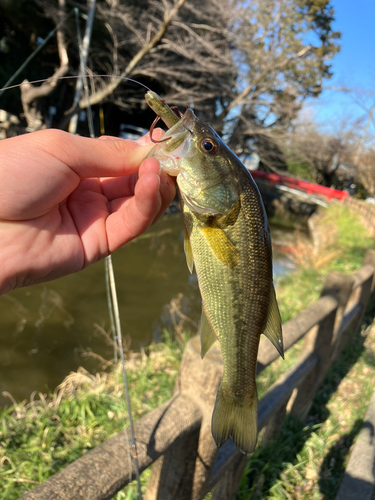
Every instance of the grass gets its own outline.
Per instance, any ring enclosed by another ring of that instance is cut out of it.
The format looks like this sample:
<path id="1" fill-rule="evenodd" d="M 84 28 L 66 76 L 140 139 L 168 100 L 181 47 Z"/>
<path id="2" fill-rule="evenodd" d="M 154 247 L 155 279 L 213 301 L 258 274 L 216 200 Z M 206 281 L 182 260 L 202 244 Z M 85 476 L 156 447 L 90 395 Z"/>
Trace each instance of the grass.
<path id="1" fill-rule="evenodd" d="M 375 330 L 371 329 L 354 338 L 353 343 L 330 371 L 324 384 L 316 396 L 309 423 L 304 423 L 288 418 L 278 439 L 266 447 L 258 447 L 249 460 L 237 499 L 333 499 L 346 463 L 349 448 L 358 432 L 372 389 L 371 385 L 375 365 L 372 353 L 375 346 Z M 120 371 L 92 375 L 82 369 L 67 377 L 54 394 L 33 396 L 30 402 L 16 403 L 0 412 L 0 486 L 4 491 L 3 497 L 11 500 L 17 498 L 128 425 Z M 356 217 L 340 204 L 328 208 L 317 224 L 321 245 L 317 248 L 310 245 L 301 237 L 296 240 L 293 257 L 299 266 L 297 271 L 280 279 L 276 286 L 283 321 L 295 316 L 318 298 L 328 272 L 333 269 L 351 273 L 362 266 L 365 251 L 374 244 Z M 179 344 L 168 337 L 164 344 L 150 346 L 146 354 L 133 355 L 128 362 L 128 376 L 133 415 L 136 420 L 171 397 L 182 354 L 182 325 L 178 322 Z M 296 361 L 303 344 L 302 342 L 287 352 L 286 362 L 279 360 L 263 371 L 258 380 L 259 395 L 263 395 L 271 384 Z M 133 500 L 137 499 L 136 486 L 131 484 L 113 498 Z M 149 469 L 141 475 L 142 487 L 144 491 L 151 473 Z"/>
<path id="2" fill-rule="evenodd" d="M 259 446 L 249 458 L 236 500 L 260 499 L 265 500 L 335 500 L 345 469 L 351 447 L 360 430 L 366 410 L 374 389 L 373 384 L 375 373 L 375 322 L 353 337 L 351 344 L 345 349 L 337 362 L 331 367 L 323 384 L 316 394 L 308 421 L 304 423 L 295 418 L 287 417 L 280 434 L 272 443 L 265 447 Z M 371 303 L 369 313 L 372 321 L 375 314 L 375 303 Z"/>
<path id="3" fill-rule="evenodd" d="M 10 500 L 18 498 L 23 492 L 31 489 L 79 457 L 128 425 L 120 368 L 114 372 L 92 375 L 82 368 L 76 373 L 70 374 L 57 389 L 55 393 L 47 396 L 42 394 L 34 395 L 29 403 L 14 404 L 9 408 L 3 409 L 0 415 L 0 483 L 4 493 L 2 497 Z M 128 377 L 133 416 L 135 420 L 157 407 L 172 396 L 174 385 L 183 350 L 168 338 L 166 343 L 150 346 L 147 355 L 133 355 L 127 364 Z M 125 492 L 121 492 L 114 498 L 137 498 L 135 485 L 130 485 Z M 142 476 L 143 486 L 147 483 L 150 473 L 148 469 Z"/>
<path id="4" fill-rule="evenodd" d="M 298 266 L 296 272 L 287 275 L 280 278 L 277 283 L 276 288 L 282 321 L 284 322 L 295 316 L 318 299 L 328 272 L 334 270 L 346 273 L 351 273 L 361 268 L 366 251 L 374 246 L 374 242 L 360 221 L 359 217 L 345 206 L 339 203 L 334 203 L 327 209 L 321 212 L 315 228 L 318 245 L 314 245 L 301 234 L 296 240 L 291 257 Z"/>
<path id="5" fill-rule="evenodd" d="M 370 237 L 357 216 L 342 204 L 336 203 L 320 214 L 316 226 L 317 238 L 320 244 L 315 246 L 303 235 L 298 236 L 294 245 L 292 258 L 297 265 L 297 271 L 281 277 L 276 284 L 278 302 L 283 323 L 296 316 L 319 298 L 325 280 L 328 273 L 333 270 L 349 273 L 354 272 L 362 267 L 365 254 L 368 249 L 374 246 L 374 240 Z M 285 361 L 278 359 L 258 376 L 257 383 L 260 398 L 271 385 L 296 362 L 303 346 L 303 338 L 287 352 Z"/>
<path id="6" fill-rule="evenodd" d="M 331 367 L 323 384 L 316 394 L 308 422 L 303 423 L 290 417 L 286 418 L 281 432 L 277 439 L 265 447 L 259 446 L 249 458 L 238 495 L 236 500 L 335 500 L 345 468 L 351 446 L 360 430 L 365 413 L 373 391 L 373 380 L 375 373 L 375 299 L 373 298 L 367 310 L 367 328 L 356 335 L 335 364 Z M 328 272 L 332 270 L 351 273 L 361 268 L 366 250 L 374 246 L 374 240 L 370 238 L 356 215 L 340 204 L 335 204 L 320 216 L 317 227 L 319 246 L 314 247 L 300 237 L 296 242 L 293 256 L 298 266 L 297 271 L 280 279 L 277 285 L 277 292 L 282 317 L 285 322 L 306 308 L 318 298 Z M 260 374 L 257 383 L 261 397 L 269 386 L 296 361 L 303 346 L 303 339 L 287 353 L 286 362 L 278 360 Z"/>

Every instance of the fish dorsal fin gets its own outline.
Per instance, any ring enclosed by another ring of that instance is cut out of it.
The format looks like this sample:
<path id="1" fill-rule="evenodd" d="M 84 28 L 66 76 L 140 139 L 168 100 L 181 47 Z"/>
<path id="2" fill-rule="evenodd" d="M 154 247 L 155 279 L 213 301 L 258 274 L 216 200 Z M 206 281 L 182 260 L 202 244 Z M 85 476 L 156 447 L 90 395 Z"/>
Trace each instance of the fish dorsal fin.
<path id="1" fill-rule="evenodd" d="M 203 303 L 202 308 L 200 328 L 201 350 L 201 354 L 202 360 L 205 355 L 210 348 L 217 339 L 216 335 L 205 313 Z"/>
<path id="2" fill-rule="evenodd" d="M 193 254 L 191 246 L 189 234 L 187 230 L 186 225 L 184 228 L 184 249 L 188 268 L 191 274 L 193 271 L 194 265 Z"/>
<path id="3" fill-rule="evenodd" d="M 213 224 L 213 225 L 201 227 L 200 229 L 203 235 L 219 261 L 227 267 L 232 268 L 236 266 L 239 262 L 239 254 L 236 248 L 227 236 L 224 231 L 217 226 L 218 225 Z"/>
<path id="4" fill-rule="evenodd" d="M 284 352 L 282 334 L 282 328 L 281 319 L 277 302 L 276 297 L 275 290 L 273 284 L 271 286 L 270 301 L 267 322 L 263 333 L 271 342 L 275 347 L 279 353 L 284 360 Z"/>

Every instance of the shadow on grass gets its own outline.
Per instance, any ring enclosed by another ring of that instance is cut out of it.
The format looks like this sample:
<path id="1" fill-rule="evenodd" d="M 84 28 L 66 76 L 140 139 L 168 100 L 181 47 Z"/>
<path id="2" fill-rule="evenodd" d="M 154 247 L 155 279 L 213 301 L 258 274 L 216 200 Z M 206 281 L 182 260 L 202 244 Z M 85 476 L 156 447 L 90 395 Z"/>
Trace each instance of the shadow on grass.
<path id="1" fill-rule="evenodd" d="M 331 415 L 327 405 L 331 397 L 337 390 L 340 383 L 364 352 L 364 343 L 366 338 L 359 332 L 352 337 L 351 342 L 343 351 L 336 363 L 330 368 L 322 385 L 316 393 L 308 420 L 304 423 L 293 417 L 287 416 L 279 436 L 267 446 L 258 448 L 249 458 L 236 500 L 258 500 L 270 497 L 274 499 L 290 499 L 308 498 L 303 494 L 312 488 L 312 484 L 304 475 L 303 467 L 306 460 L 300 455 L 306 442 L 327 419 Z M 362 426 L 362 420 L 357 419 L 350 431 L 333 444 L 325 458 L 317 474 L 319 478 L 320 499 L 333 500 L 336 496 L 345 471 L 344 466 L 349 450 Z M 363 326 L 368 326 L 373 322 L 375 314 L 375 297 L 373 296 L 367 308 Z M 294 469 L 294 478 L 300 474 L 300 481 L 288 481 L 287 472 L 291 465 Z M 375 366 L 375 359 L 368 353 L 365 358 L 367 365 Z M 324 448 L 324 443 L 321 439 L 320 445 Z M 316 441 L 320 439 L 316 434 Z"/>
<path id="2" fill-rule="evenodd" d="M 345 471 L 346 459 L 349 450 L 360 431 L 363 423 L 361 419 L 357 419 L 354 423 L 351 431 L 341 436 L 331 447 L 322 464 L 320 469 L 319 488 L 324 499 L 334 498 L 337 494 Z"/>

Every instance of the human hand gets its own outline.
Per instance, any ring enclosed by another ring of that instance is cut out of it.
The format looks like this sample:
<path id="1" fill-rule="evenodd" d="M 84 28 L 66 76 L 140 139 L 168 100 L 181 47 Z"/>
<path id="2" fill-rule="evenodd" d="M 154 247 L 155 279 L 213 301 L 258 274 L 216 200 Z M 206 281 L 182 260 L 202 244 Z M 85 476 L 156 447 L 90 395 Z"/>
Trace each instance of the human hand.
<path id="1" fill-rule="evenodd" d="M 147 135 L 135 142 L 111 137 L 92 139 L 76 136 L 57 130 L 45 130 L 0 141 L 0 294 L 16 288 L 54 279 L 80 270 L 104 257 L 145 231 L 162 214 L 174 197 L 175 185 L 171 178 L 161 171 L 157 159 L 151 158 L 144 159 L 153 145 Z M 158 138 L 163 134 L 160 129 L 152 133 Z"/>

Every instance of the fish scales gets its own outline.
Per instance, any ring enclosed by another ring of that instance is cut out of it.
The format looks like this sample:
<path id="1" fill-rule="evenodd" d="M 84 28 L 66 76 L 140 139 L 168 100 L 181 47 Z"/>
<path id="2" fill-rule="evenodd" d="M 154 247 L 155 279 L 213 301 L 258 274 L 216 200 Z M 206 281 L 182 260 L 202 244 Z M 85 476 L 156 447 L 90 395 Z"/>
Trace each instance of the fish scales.
<path id="1" fill-rule="evenodd" d="M 269 301 L 263 298 L 269 296 L 272 272 L 272 263 L 269 257 L 263 250 L 264 246 L 268 244 L 268 232 L 265 227 L 263 214 L 259 211 L 258 217 L 259 223 L 248 226 L 246 211 L 242 211 L 233 226 L 227 228 L 226 232 L 229 238 L 239 250 L 241 256 L 240 263 L 235 269 L 231 269 L 219 262 L 212 259 L 212 250 L 199 229 L 201 223 L 196 217 L 190 237 L 193 252 L 202 255 L 202 259 L 196 265 L 200 288 L 205 307 L 212 315 L 214 328 L 219 334 L 220 344 L 224 360 L 224 365 L 229 366 L 232 360 L 236 360 L 237 369 L 224 372 L 224 382 L 231 376 L 230 382 L 238 394 L 254 390 L 254 378 L 257 348 L 267 314 Z M 254 205 L 251 212 L 255 213 L 260 206 L 256 187 L 247 182 L 247 187 L 240 196 L 241 207 Z M 245 351 L 253 353 L 250 371 L 241 354 Z M 223 299 L 228 302 L 228 308 L 222 308 Z"/>
<path id="2" fill-rule="evenodd" d="M 246 172 L 239 172 L 239 176 L 247 176 L 242 180 L 244 187 L 240 200 L 241 209 L 234 224 L 226 228 L 227 236 L 239 251 L 239 264 L 232 269 L 212 258 L 212 250 L 200 230 L 201 220 L 195 217 L 190 237 L 193 253 L 202 257 L 196 264 L 196 270 L 205 311 L 208 317 L 212 319 L 213 329 L 218 333 L 224 364 L 224 374 L 220 393 L 225 403 L 235 407 L 251 407 L 246 424 L 251 429 L 256 429 L 257 407 L 257 392 L 255 379 L 257 355 L 260 336 L 264 329 L 268 312 L 272 278 L 272 263 L 270 249 L 269 233 L 258 190 Z M 230 429 L 221 432 L 214 429 L 219 425 L 215 420 L 214 410 L 213 425 L 213 433 L 219 446 L 229 437 Z M 242 451 L 248 452 L 255 444 L 256 437 L 253 433 L 246 444 L 237 437 L 237 444 Z M 227 307 L 223 309 L 223 302 L 228 303 Z M 251 213 L 251 224 L 249 224 L 249 213 Z"/>
<path id="3" fill-rule="evenodd" d="M 202 300 L 201 339 L 203 357 L 215 339 L 219 340 L 223 358 L 224 370 L 222 383 L 218 393 L 212 419 L 212 431 L 216 444 L 220 447 L 230 436 L 242 452 L 249 453 L 254 449 L 257 438 L 257 410 L 256 365 L 260 335 L 264 332 L 283 356 L 281 323 L 272 280 L 272 253 L 269 227 L 259 191 L 250 174 L 209 125 L 197 119 L 189 108 L 179 121 L 155 93 L 147 92 L 146 101 L 171 128 L 164 137 L 165 141 L 156 147 L 153 154 L 160 162 L 166 172 L 176 176 L 185 224 L 185 251 L 190 272 L 195 265 Z"/>

